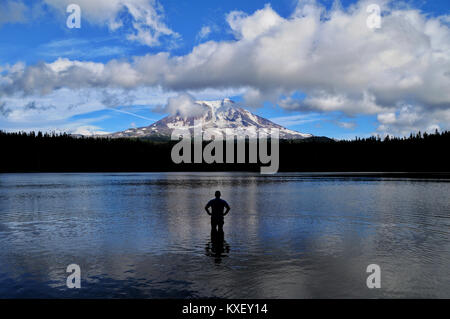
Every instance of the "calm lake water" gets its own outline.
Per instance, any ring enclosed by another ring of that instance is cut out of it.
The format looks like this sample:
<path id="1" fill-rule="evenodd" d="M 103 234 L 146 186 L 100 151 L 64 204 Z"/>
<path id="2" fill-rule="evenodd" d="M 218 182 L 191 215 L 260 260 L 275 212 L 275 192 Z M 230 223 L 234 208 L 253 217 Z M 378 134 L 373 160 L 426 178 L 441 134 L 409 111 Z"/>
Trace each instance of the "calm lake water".
<path id="1" fill-rule="evenodd" d="M 243 298 L 356 298 L 450 297 L 450 180 L 370 177 L 334 177 L 325 175 L 279 174 L 274 176 L 240 173 L 150 173 L 146 174 L 0 174 L 0 298 L 7 298 L 137 297 L 152 298 L 185 298 L 210 297 Z M 203 208 L 218 188 L 233 209 L 226 218 L 224 243 L 211 242 L 210 221 Z M 67 289 L 66 284 L 66 266 L 77 263 L 81 268 L 81 289 Z M 381 289 L 367 289 L 368 264 L 378 264 L 381 268 Z"/>

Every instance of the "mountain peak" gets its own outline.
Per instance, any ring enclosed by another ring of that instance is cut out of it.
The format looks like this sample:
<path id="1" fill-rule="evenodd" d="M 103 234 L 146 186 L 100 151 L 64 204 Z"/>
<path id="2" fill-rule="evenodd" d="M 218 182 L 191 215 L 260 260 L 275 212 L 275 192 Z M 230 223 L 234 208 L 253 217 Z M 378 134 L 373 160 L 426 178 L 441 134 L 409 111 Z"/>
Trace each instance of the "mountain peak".
<path id="1" fill-rule="evenodd" d="M 131 137 L 154 138 L 170 138 L 173 130 L 177 128 L 186 127 L 193 130 L 195 121 L 202 121 L 204 129 L 224 130 L 226 128 L 231 128 L 244 131 L 244 130 L 256 132 L 258 130 L 269 130 L 275 128 L 280 130 L 280 139 L 302 139 L 312 137 L 312 135 L 290 130 L 259 116 L 254 114 L 247 110 L 238 106 L 235 102 L 228 98 L 222 100 L 212 101 L 196 101 L 195 103 L 205 107 L 205 111 L 201 115 L 183 117 L 178 114 L 167 116 L 151 125 L 146 127 L 129 129 L 125 131 L 112 134 L 108 137 Z"/>

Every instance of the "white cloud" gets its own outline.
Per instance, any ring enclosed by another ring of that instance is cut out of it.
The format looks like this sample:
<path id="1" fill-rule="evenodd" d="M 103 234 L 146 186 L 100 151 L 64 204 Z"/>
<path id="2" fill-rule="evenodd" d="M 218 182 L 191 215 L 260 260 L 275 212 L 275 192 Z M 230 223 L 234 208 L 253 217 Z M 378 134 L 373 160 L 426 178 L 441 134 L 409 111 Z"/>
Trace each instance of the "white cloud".
<path id="1" fill-rule="evenodd" d="M 23 2 L 21 1 L 3 0 L 0 4 L 0 25 L 7 23 L 18 23 L 26 21 L 27 8 Z"/>
<path id="2" fill-rule="evenodd" d="M 67 133 L 81 135 L 87 136 L 100 135 L 104 135 L 112 133 L 110 132 L 104 131 L 103 129 L 97 126 L 93 125 L 79 125 L 81 126 L 69 127 L 64 127 L 61 131 L 61 129 L 57 131 L 60 133 Z"/>
<path id="3" fill-rule="evenodd" d="M 233 11 L 227 15 L 227 21 L 230 27 L 238 39 L 252 40 L 276 27 L 280 26 L 285 20 L 283 19 L 267 4 L 264 9 L 258 10 L 253 14 L 249 16 L 245 13 L 241 11 Z"/>
<path id="4" fill-rule="evenodd" d="M 79 38 L 67 38 L 65 39 L 55 40 L 39 46 L 36 50 L 36 55 L 51 58 L 56 58 L 63 57 L 68 58 L 75 57 L 83 60 L 101 57 L 112 57 L 123 56 L 131 50 L 128 47 L 108 44 L 109 38 L 99 38 L 95 39 Z"/>
<path id="5" fill-rule="evenodd" d="M 396 115 L 395 113 L 382 113 L 384 114 L 379 114 L 377 117 L 379 122 L 386 125 L 394 124 L 396 121 L 397 120 Z"/>
<path id="6" fill-rule="evenodd" d="M 200 104 L 196 103 L 195 99 L 190 95 L 185 93 L 177 96 L 169 98 L 166 106 L 165 111 L 172 115 L 178 115 L 182 117 L 194 116 L 198 116 L 203 114 L 207 109 L 206 107 Z"/>
<path id="7" fill-rule="evenodd" d="M 211 34 L 212 30 L 210 26 L 203 26 L 197 35 L 197 38 L 201 40 L 206 38 Z"/>
<path id="8" fill-rule="evenodd" d="M 172 56 L 166 52 L 135 57 L 128 61 L 111 60 L 106 64 L 59 59 L 53 63 L 30 66 L 17 65 L 7 67 L 0 77 L 0 94 L 7 95 L 23 93 L 29 95 L 46 94 L 64 87 L 76 90 L 87 88 L 113 90 L 117 89 L 134 90 L 145 87 L 159 87 L 170 92 L 199 91 L 209 89 L 222 90 L 226 89 L 239 90 L 244 89 L 246 102 L 253 106 L 265 101 L 277 102 L 282 107 L 288 109 L 327 112 L 341 111 L 350 114 L 376 114 L 395 113 L 398 129 L 383 121 L 383 115 L 378 118 L 382 126 L 380 130 L 394 129 L 400 132 L 400 126 L 418 128 L 439 125 L 443 128 L 449 128 L 450 122 L 435 116 L 447 112 L 450 108 L 450 29 L 442 17 L 434 18 L 410 8 L 397 8 L 384 1 L 380 2 L 384 12 L 381 29 L 369 29 L 366 24 L 367 16 L 366 7 L 375 0 L 359 2 L 345 10 L 337 6 L 327 11 L 313 1 L 302 1 L 290 18 L 282 18 L 269 5 L 250 15 L 239 12 L 231 12 L 227 17 L 230 29 L 235 34 L 235 41 L 210 41 L 195 46 L 189 54 L 182 56 Z M 123 2 L 118 0 L 93 2 L 85 0 L 86 10 L 91 19 L 114 21 Z M 135 20 L 164 30 L 150 12 L 148 21 L 142 13 L 150 10 L 143 1 L 128 1 Z M 403 105 L 410 105 L 424 120 L 399 121 Z M 140 6 L 147 8 L 139 13 L 131 9 Z M 297 91 L 307 96 L 303 99 L 295 98 Z M 46 0 L 50 3 L 62 1 Z"/>
<path id="9" fill-rule="evenodd" d="M 372 94 L 365 92 L 350 94 L 349 95 L 333 93 L 329 93 L 323 90 L 316 90 L 311 92 L 305 99 L 297 99 L 290 97 L 283 98 L 279 100 L 279 104 L 282 108 L 290 110 L 304 110 L 308 111 L 313 110 L 327 112 L 340 111 L 352 114 L 362 113 L 369 114 L 375 114 L 379 112 L 386 111 L 390 107 L 383 107 L 376 104 L 376 97 Z"/>
<path id="10" fill-rule="evenodd" d="M 74 121 L 48 119 L 39 121 L 27 122 L 3 122 L 1 116 L 0 119 L 1 130 L 9 132 L 10 131 L 22 131 L 29 132 L 36 131 L 62 133 L 78 134 L 87 135 L 105 134 L 110 133 L 105 131 L 100 127 L 91 123 L 104 120 L 108 118 L 108 116 L 103 116 L 91 118 L 81 119 Z"/>
<path id="11" fill-rule="evenodd" d="M 357 124 L 358 123 L 352 122 L 344 122 L 338 121 L 337 124 L 339 126 L 342 128 L 348 129 L 352 129 L 356 128 Z"/>
<path id="12" fill-rule="evenodd" d="M 155 0 L 77 0 L 75 3 L 80 6 L 82 14 L 82 18 L 92 23 L 101 25 L 106 24 L 112 32 L 124 25 L 124 15 L 128 14 L 131 19 L 131 25 L 133 32 L 127 35 L 127 39 L 149 46 L 156 46 L 160 44 L 160 38 L 164 36 L 169 36 L 173 38 L 178 38 L 179 34 L 170 29 L 164 22 L 164 16 L 163 7 Z M 74 0 L 42 0 L 47 4 L 65 13 L 66 9 L 68 5 L 74 3 Z"/>
<path id="13" fill-rule="evenodd" d="M 445 109 L 427 110 L 422 107 L 415 107 L 411 105 L 404 105 L 395 112 L 379 114 L 377 118 L 378 118 L 379 125 L 377 129 L 377 132 L 383 135 L 390 134 L 400 136 L 407 136 L 412 132 L 416 132 L 420 130 L 424 132 L 432 133 L 436 130 L 448 129 L 450 121 L 450 109 Z"/>
<path id="14" fill-rule="evenodd" d="M 342 121 L 338 119 L 342 116 L 339 114 L 335 114 L 313 113 L 308 113 L 306 114 L 298 114 L 287 116 L 271 118 L 270 120 L 276 123 L 286 127 L 301 125 L 308 123 L 317 122 L 329 122 L 342 128 L 347 129 L 353 129 L 357 127 L 357 123 L 352 121 Z"/>
<path id="15" fill-rule="evenodd" d="M 324 116 L 320 114 L 316 114 L 312 113 L 314 114 L 298 114 L 289 116 L 277 117 L 269 119 L 275 123 L 276 123 L 285 127 L 300 125 L 308 123 L 320 121 L 324 120 Z"/>
<path id="16" fill-rule="evenodd" d="M 168 98 L 177 94 L 165 92 L 157 88 L 141 88 L 133 90 L 113 89 L 106 89 L 100 90 L 91 88 L 87 88 L 76 90 L 71 90 L 66 88 L 62 88 L 43 96 L 37 95 L 23 96 L 19 95 L 2 98 L 2 102 L 0 102 L 0 120 L 6 121 L 11 125 L 18 127 L 36 126 L 40 123 L 65 121 L 78 115 L 85 114 L 107 109 L 126 114 L 143 119 L 148 120 L 149 124 L 155 121 L 155 119 L 145 117 L 123 109 L 123 107 L 132 106 L 140 106 L 149 110 L 155 109 L 159 105 L 165 104 Z"/>

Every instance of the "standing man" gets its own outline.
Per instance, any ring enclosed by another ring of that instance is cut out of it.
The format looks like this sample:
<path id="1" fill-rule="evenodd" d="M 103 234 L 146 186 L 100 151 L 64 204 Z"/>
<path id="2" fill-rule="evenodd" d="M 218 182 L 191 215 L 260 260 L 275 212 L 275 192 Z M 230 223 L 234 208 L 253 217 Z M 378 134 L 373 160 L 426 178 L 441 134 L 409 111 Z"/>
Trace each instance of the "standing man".
<path id="1" fill-rule="evenodd" d="M 230 208 L 228 204 L 225 200 L 220 199 L 221 195 L 220 191 L 216 191 L 215 194 L 215 199 L 210 200 L 206 206 L 205 209 L 207 213 L 211 216 L 211 226 L 213 231 L 215 231 L 218 226 L 218 231 L 223 231 L 224 217 L 225 216 L 227 215 L 230 210 Z M 226 208 L 225 214 L 224 212 L 224 208 Z M 211 208 L 211 212 L 210 213 L 209 208 Z"/>

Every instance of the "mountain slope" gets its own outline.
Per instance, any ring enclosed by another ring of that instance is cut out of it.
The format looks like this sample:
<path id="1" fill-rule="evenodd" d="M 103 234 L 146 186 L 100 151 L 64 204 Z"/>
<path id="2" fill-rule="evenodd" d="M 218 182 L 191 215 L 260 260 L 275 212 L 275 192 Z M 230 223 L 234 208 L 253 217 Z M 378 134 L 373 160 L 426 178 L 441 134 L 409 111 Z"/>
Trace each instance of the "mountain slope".
<path id="1" fill-rule="evenodd" d="M 195 102 L 205 107 L 205 112 L 200 116 L 183 117 L 179 115 L 171 115 L 164 118 L 147 127 L 133 128 L 124 131 L 111 134 L 107 137 L 119 138 L 124 137 L 161 138 L 170 138 L 173 130 L 177 128 L 188 127 L 193 134 L 194 124 L 196 120 L 202 120 L 202 130 L 209 129 L 215 132 L 224 132 L 224 128 L 229 128 L 234 129 L 238 137 L 248 135 L 255 138 L 258 130 L 268 132 L 272 129 L 280 129 L 280 139 L 303 139 L 312 137 L 312 135 L 290 130 L 237 106 L 234 102 L 228 99 L 219 101 L 201 101 Z"/>

